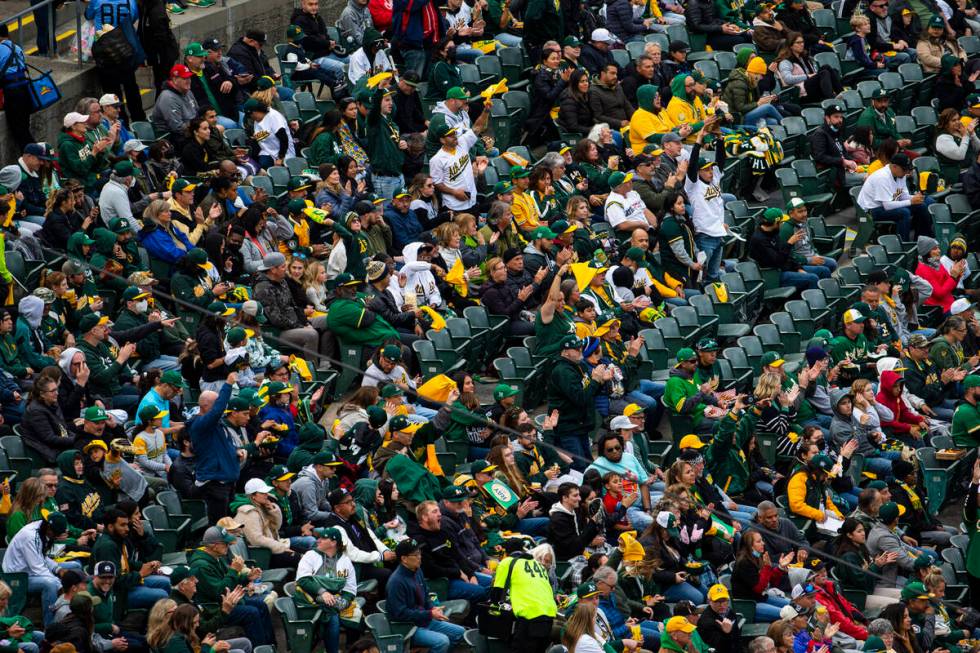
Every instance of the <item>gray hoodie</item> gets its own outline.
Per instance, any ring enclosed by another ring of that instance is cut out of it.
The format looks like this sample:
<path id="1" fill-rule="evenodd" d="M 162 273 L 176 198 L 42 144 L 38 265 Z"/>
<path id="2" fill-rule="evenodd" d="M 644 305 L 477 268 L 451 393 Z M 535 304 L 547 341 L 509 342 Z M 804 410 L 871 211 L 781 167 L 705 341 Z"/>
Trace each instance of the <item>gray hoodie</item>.
<path id="1" fill-rule="evenodd" d="M 188 124 L 198 113 L 198 105 L 192 92 L 179 93 L 168 82 L 157 98 L 152 115 L 152 123 L 159 132 L 181 132 Z"/>
<path id="2" fill-rule="evenodd" d="M 356 0 L 348 0 L 347 5 L 343 10 L 337 22 L 337 26 L 344 42 L 340 44 L 347 52 L 352 52 L 362 45 L 363 34 L 366 29 L 373 26 L 373 20 L 366 2 L 363 6 Z"/>
<path id="3" fill-rule="evenodd" d="M 329 479 L 320 480 L 312 464 L 303 468 L 292 485 L 292 492 L 296 495 L 302 515 L 303 520 L 311 522 L 315 525 L 323 525 L 330 514 L 330 506 L 326 499 L 329 488 Z"/>
<path id="4" fill-rule="evenodd" d="M 20 301 L 18 305 L 20 314 L 25 320 L 32 330 L 40 328 L 44 310 L 44 304 L 43 300 L 35 295 L 26 295 Z"/>

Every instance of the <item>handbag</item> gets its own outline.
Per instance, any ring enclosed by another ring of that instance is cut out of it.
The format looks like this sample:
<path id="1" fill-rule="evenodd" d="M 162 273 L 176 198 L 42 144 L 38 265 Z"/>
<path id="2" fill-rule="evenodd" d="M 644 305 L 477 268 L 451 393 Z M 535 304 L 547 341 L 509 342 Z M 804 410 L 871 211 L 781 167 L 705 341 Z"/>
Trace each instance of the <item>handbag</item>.
<path id="1" fill-rule="evenodd" d="M 509 591 L 512 573 L 519 560 L 512 558 L 512 563 L 508 570 L 503 587 L 499 588 L 491 588 L 489 599 L 486 603 L 479 604 L 481 612 L 478 622 L 480 632 L 483 636 L 504 640 L 510 640 L 513 635 L 515 623 L 515 617 L 509 599 Z"/>
<path id="2" fill-rule="evenodd" d="M 50 70 L 43 71 L 30 64 L 26 64 L 28 69 L 28 88 L 34 112 L 36 112 L 51 106 L 60 100 L 62 96 L 60 90 L 54 81 Z M 36 77 L 32 77 L 29 70 L 33 70 L 40 74 Z"/>

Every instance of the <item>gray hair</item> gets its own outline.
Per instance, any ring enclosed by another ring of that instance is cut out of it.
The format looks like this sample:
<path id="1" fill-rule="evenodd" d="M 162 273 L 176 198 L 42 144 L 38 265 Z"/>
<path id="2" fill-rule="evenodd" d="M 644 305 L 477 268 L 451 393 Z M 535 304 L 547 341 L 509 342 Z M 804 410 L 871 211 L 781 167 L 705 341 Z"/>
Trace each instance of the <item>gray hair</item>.
<path id="1" fill-rule="evenodd" d="M 502 201 L 494 201 L 491 205 L 488 214 L 488 222 L 497 222 L 512 211 L 511 206 Z"/>
<path id="2" fill-rule="evenodd" d="M 773 502 L 765 500 L 758 504 L 757 509 L 757 514 L 765 511 L 767 512 L 771 510 L 778 510 L 777 506 Z"/>
<path id="3" fill-rule="evenodd" d="M 560 154 L 556 152 L 549 152 L 542 157 L 542 158 L 539 162 L 540 165 L 549 170 L 553 170 L 557 167 L 563 167 L 566 165 L 564 157 Z"/>
<path id="4" fill-rule="evenodd" d="M 75 112 L 85 115 L 89 115 L 91 104 L 99 104 L 98 99 L 93 97 L 82 97 L 76 103 L 75 108 Z"/>
<path id="5" fill-rule="evenodd" d="M 588 140 L 592 140 L 594 142 L 598 144 L 601 138 L 601 134 L 604 129 L 611 129 L 608 124 L 604 122 L 595 124 L 587 136 Z"/>
<path id="6" fill-rule="evenodd" d="M 57 471 L 52 468 L 40 468 L 37 475 L 38 477 L 47 476 L 57 476 Z"/>
<path id="7" fill-rule="evenodd" d="M 551 568 L 555 563 L 555 556 L 553 548 L 549 543 L 543 543 L 531 549 L 530 552 L 534 560 L 538 562 L 547 568 Z M 552 561 L 550 566 L 545 564 L 544 559 L 548 556 L 550 556 Z"/>
<path id="8" fill-rule="evenodd" d="M 889 634 L 894 632 L 894 627 L 887 619 L 881 618 L 872 620 L 867 628 L 868 634 L 880 636 Z"/>
<path id="9" fill-rule="evenodd" d="M 764 653 L 765 651 L 775 649 L 775 644 L 774 640 L 766 636 L 761 636 L 752 640 L 749 645 L 749 653 Z"/>
<path id="10" fill-rule="evenodd" d="M 597 580 L 614 579 L 608 584 L 615 585 L 615 580 L 617 577 L 617 571 L 608 565 L 604 565 L 597 568 L 593 574 L 593 578 Z"/>

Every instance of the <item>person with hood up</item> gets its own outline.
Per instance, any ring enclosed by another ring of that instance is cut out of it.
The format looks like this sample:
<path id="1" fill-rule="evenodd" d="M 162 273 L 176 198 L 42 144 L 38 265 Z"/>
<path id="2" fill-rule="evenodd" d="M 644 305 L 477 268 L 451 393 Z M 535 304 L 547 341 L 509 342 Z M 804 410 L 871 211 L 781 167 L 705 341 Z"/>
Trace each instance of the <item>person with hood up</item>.
<path id="1" fill-rule="evenodd" d="M 405 305 L 404 297 L 406 291 L 412 291 L 416 294 L 418 306 L 429 306 L 438 310 L 444 307 L 445 303 L 439 291 L 433 271 L 434 267 L 430 262 L 434 249 L 432 245 L 421 242 L 416 242 L 406 245 L 401 252 L 405 263 L 400 272 L 406 276 L 406 282 L 403 289 L 400 284 L 399 278 L 393 275 L 389 282 L 389 290 L 396 298 L 396 304 Z M 446 270 L 441 270 L 444 275 Z"/>
<path id="2" fill-rule="evenodd" d="M 701 98 L 696 91 L 697 79 L 694 73 L 682 73 L 675 76 L 670 83 L 671 98 L 665 110 L 668 118 L 672 125 L 676 125 L 679 132 L 683 124 L 689 125 L 690 131 L 684 138 L 684 143 L 693 144 L 697 133 L 703 126 L 705 118 L 713 112 L 705 107 Z"/>
<path id="3" fill-rule="evenodd" d="M 62 371 L 59 387 L 58 399 L 61 410 L 66 423 L 70 423 L 79 417 L 83 409 L 94 404 L 95 397 L 90 391 L 88 384 L 90 371 L 85 361 L 85 355 L 80 349 L 73 347 L 64 349 L 59 358 L 58 364 Z"/>
<path id="4" fill-rule="evenodd" d="M 54 462 L 59 453 L 74 448 L 74 437 L 70 431 L 59 404 L 59 383 L 48 377 L 41 377 L 34 382 L 21 423 L 21 436 L 25 444 L 40 455 L 46 463 Z"/>
<path id="5" fill-rule="evenodd" d="M 629 123 L 630 145 L 635 153 L 642 152 L 647 145 L 653 143 L 659 143 L 664 134 L 675 131 L 684 139 L 691 133 L 691 126 L 685 123 L 677 126 L 662 106 L 662 100 L 659 87 L 651 84 L 643 84 L 637 90 L 637 108 L 632 114 Z"/>
<path id="6" fill-rule="evenodd" d="M 721 97 L 731 112 L 743 125 L 754 126 L 762 119 L 770 126 L 780 124 L 783 117 L 774 104 L 778 96 L 771 94 L 759 95 L 758 87 L 761 80 L 767 73 L 767 65 L 762 58 L 753 54 L 750 49 L 746 48 L 739 51 L 737 59 L 745 62 L 744 66 L 737 66 L 731 71 Z"/>
<path id="7" fill-rule="evenodd" d="M 274 489 L 259 478 L 253 478 L 245 483 L 243 494 L 236 495 L 229 507 L 236 521 L 243 525 L 243 534 L 250 547 L 268 549 L 271 553 L 271 568 L 293 568 L 299 561 L 299 555 L 291 549 L 290 540 L 278 536 L 284 520 L 279 504 L 270 496 Z"/>
<path id="8" fill-rule="evenodd" d="M 14 341 L 24 362 L 34 370 L 39 371 L 45 367 L 55 364 L 55 360 L 44 353 L 51 350 L 56 343 L 47 343 L 41 331 L 41 325 L 44 314 L 44 301 L 38 296 L 31 294 L 21 298 L 18 305 L 19 313 L 16 323 L 14 334 Z"/>
<path id="9" fill-rule="evenodd" d="M 294 475 L 311 463 L 314 456 L 323 448 L 326 435 L 325 430 L 319 424 L 308 422 L 299 429 L 297 443 L 288 456 L 286 466 Z"/>
<path id="10" fill-rule="evenodd" d="M 346 553 L 342 533 L 336 528 L 317 528 L 314 532 L 318 540 L 315 548 L 305 553 L 298 563 L 296 577 L 297 601 L 317 606 L 321 611 L 319 625 L 323 633 L 324 646 L 327 653 L 337 653 L 339 649 L 340 618 L 350 619 L 359 613 L 359 609 L 353 601 L 357 593 L 357 577 L 354 565 Z"/>
<path id="11" fill-rule="evenodd" d="M 923 303 L 928 306 L 938 306 L 942 308 L 944 313 L 948 314 L 955 298 L 953 294 L 963 270 L 963 266 L 954 266 L 951 273 L 941 264 L 941 250 L 937 240 L 929 236 L 919 236 L 916 244 L 919 260 L 915 274 L 928 282 L 932 288 L 932 293 Z"/>
<path id="12" fill-rule="evenodd" d="M 901 396 L 904 385 L 904 381 L 899 373 L 891 370 L 886 370 L 881 375 L 879 389 L 875 399 L 892 413 L 892 419 L 882 421 L 882 428 L 886 429 L 905 443 L 915 448 L 925 446 L 924 438 L 928 435 L 928 420 L 912 410 Z"/>
<path id="13" fill-rule="evenodd" d="M 352 46 L 361 46 L 368 29 L 372 29 L 375 25 L 368 7 L 368 0 L 348 0 L 337 21 L 337 25 L 342 39 L 347 42 L 342 45 L 349 51 Z"/>
<path id="14" fill-rule="evenodd" d="M 326 525 L 330 512 L 327 497 L 331 485 L 336 484 L 336 470 L 344 463 L 332 454 L 321 450 L 313 456 L 311 463 L 300 471 L 296 480 L 292 486 L 292 491 L 296 496 L 301 512 L 301 518 L 317 526 Z"/>

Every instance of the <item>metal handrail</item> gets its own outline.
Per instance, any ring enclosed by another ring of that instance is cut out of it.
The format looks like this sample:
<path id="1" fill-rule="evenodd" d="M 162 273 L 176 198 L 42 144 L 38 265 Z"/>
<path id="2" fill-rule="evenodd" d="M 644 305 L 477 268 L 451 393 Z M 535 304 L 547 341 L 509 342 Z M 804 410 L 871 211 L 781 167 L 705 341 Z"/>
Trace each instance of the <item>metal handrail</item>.
<path id="1" fill-rule="evenodd" d="M 48 46 L 47 56 L 52 58 L 57 55 L 57 31 L 55 5 L 62 0 L 43 0 L 40 4 L 34 5 L 2 20 L 8 27 L 16 23 L 16 37 L 11 36 L 23 50 L 24 46 L 24 20 L 28 15 L 32 16 L 36 27 L 39 32 L 38 16 L 43 12 L 47 13 L 48 32 L 47 36 Z M 83 65 L 81 41 L 82 29 L 82 23 L 84 19 L 83 3 L 79 0 L 74 0 L 73 4 L 75 8 L 75 37 L 80 45 L 77 49 L 77 62 L 79 66 Z"/>

